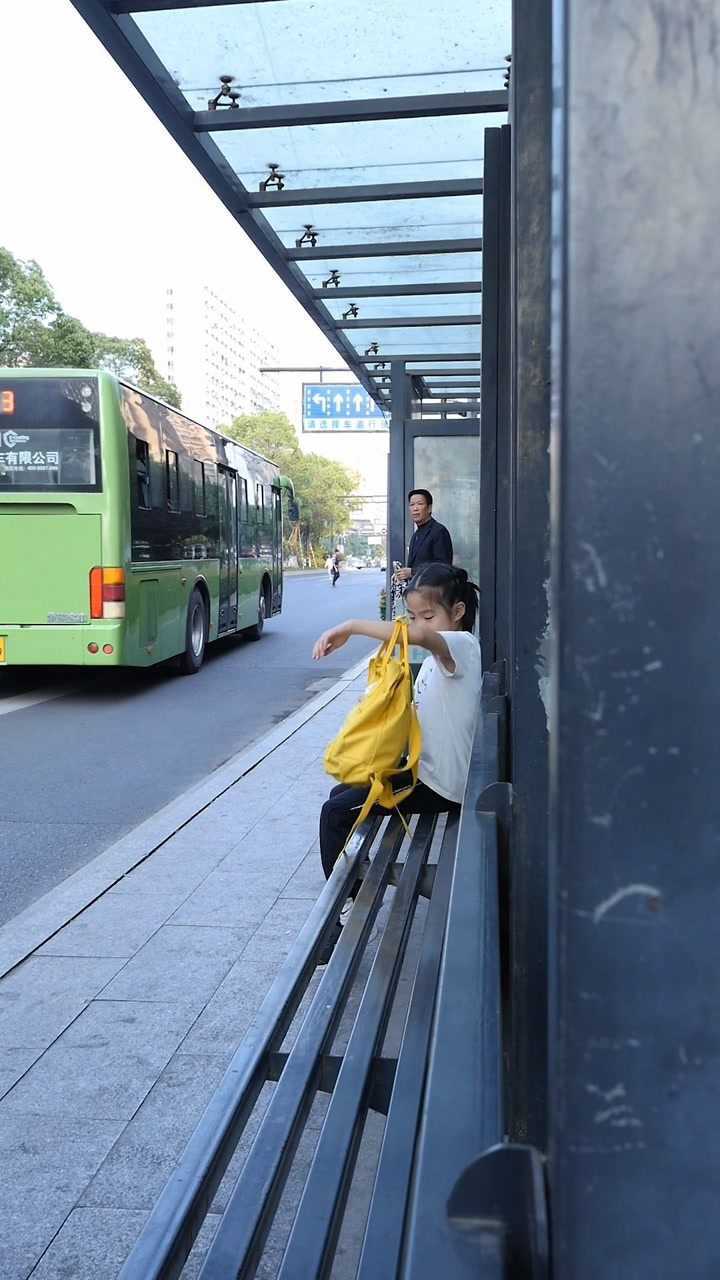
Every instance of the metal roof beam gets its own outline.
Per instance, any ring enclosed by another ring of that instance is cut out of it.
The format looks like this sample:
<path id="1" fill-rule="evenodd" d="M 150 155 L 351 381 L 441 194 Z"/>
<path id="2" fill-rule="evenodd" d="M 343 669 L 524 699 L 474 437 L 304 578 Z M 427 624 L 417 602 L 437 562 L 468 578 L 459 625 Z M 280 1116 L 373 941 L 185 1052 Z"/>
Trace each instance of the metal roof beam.
<path id="1" fill-rule="evenodd" d="M 470 423 L 478 419 L 479 404 L 453 404 L 442 410 L 432 410 L 432 417 L 428 417 L 427 409 L 422 417 L 411 417 L 405 420 L 407 426 L 418 426 L 418 422 L 435 422 L 437 417 L 441 416 L 445 417 L 450 413 L 458 413 Z"/>
<path id="2" fill-rule="evenodd" d="M 401 183 L 371 184 L 325 188 L 307 188 L 294 190 L 272 191 L 247 194 L 250 207 L 263 208 L 324 205 L 361 202 L 443 198 L 455 196 L 482 195 L 484 186 L 482 177 L 470 179 L 456 179 Z"/>
<path id="3" fill-rule="evenodd" d="M 470 314 L 415 316 L 396 317 L 396 316 L 350 319 L 337 321 L 335 326 L 339 329 L 369 329 L 419 327 L 474 326 L 481 325 L 481 315 L 477 313 Z"/>
<path id="4" fill-rule="evenodd" d="M 408 119 L 505 112 L 508 106 L 508 96 L 505 90 L 418 95 L 394 98 L 351 99 L 323 102 L 288 104 L 270 106 L 226 108 L 196 112 L 193 118 L 193 127 L 197 133 L 209 132 L 213 133 L 279 127 L 294 127 L 374 121 Z"/>
<path id="5" fill-rule="evenodd" d="M 416 296 L 423 295 L 477 294 L 482 292 L 482 285 L 480 281 L 475 282 L 449 283 L 420 283 L 412 284 L 335 287 L 315 289 L 313 294 L 316 298 L 324 300 L 336 298 L 371 298 Z"/>
<path id="6" fill-rule="evenodd" d="M 468 366 L 460 369 L 444 370 L 425 368 L 407 370 L 408 374 L 414 376 L 421 376 L 427 379 L 435 376 L 444 377 L 450 375 L 480 375 L 480 370 L 479 366 L 473 367 Z M 374 379 L 380 377 L 385 378 L 390 376 L 389 373 L 371 371 L 371 375 Z M 467 355 L 463 358 L 474 358 Z M 375 357 L 376 361 L 382 357 Z"/>
<path id="7" fill-rule="evenodd" d="M 219 7 L 223 5 L 235 5 L 255 3 L 276 2 L 278 0 L 110 0 L 109 13 L 116 15 L 122 15 L 174 10 Z"/>
<path id="8" fill-rule="evenodd" d="M 474 252 L 482 252 L 483 243 L 482 238 L 453 239 L 406 241 L 397 241 L 339 245 L 292 248 L 287 250 L 288 260 L 305 261 L 335 259 L 429 255 Z"/>
<path id="9" fill-rule="evenodd" d="M 476 413 L 480 406 L 479 401 L 457 402 L 445 405 L 428 405 L 427 401 L 418 402 L 418 407 L 422 409 L 424 415 L 429 413 L 433 415 L 457 413 L 461 414 Z M 416 426 L 419 419 L 414 420 Z"/>
<path id="10" fill-rule="evenodd" d="M 399 353 L 395 352 L 383 353 L 367 356 L 356 355 L 358 362 L 362 364 L 379 364 L 394 361 L 405 363 L 413 363 L 431 360 L 435 362 L 461 362 L 470 359 L 480 359 L 479 350 L 476 356 L 473 352 L 466 351 L 458 353 L 443 353 L 431 351 L 425 351 L 418 353 Z M 418 370 L 407 370 L 409 375 L 415 375 Z"/>

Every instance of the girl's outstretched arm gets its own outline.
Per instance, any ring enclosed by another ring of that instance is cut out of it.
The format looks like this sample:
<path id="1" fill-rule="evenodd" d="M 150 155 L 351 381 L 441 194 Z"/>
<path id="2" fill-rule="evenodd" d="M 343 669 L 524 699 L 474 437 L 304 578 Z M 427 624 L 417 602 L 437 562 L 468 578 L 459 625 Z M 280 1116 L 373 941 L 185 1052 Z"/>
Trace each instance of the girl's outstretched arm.
<path id="1" fill-rule="evenodd" d="M 318 660 L 341 648 L 352 635 L 366 636 L 384 643 L 390 638 L 394 628 L 394 623 L 359 619 L 349 619 L 323 633 L 317 641 L 313 650 L 313 659 Z M 437 657 L 450 672 L 454 672 L 455 664 L 442 634 L 431 629 L 420 622 L 414 621 L 408 623 L 408 639 L 410 644 L 424 648 Z"/>

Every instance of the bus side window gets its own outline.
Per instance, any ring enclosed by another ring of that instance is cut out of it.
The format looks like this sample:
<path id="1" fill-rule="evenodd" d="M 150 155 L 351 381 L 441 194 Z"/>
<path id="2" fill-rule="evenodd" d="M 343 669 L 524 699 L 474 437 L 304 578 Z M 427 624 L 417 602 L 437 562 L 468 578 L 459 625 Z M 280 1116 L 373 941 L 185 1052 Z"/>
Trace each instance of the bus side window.
<path id="1" fill-rule="evenodd" d="M 264 523 L 264 496 L 262 484 L 257 483 L 256 486 L 256 518 L 258 523 L 260 524 Z"/>
<path id="2" fill-rule="evenodd" d="M 137 494 L 138 507 L 142 509 L 151 509 L 152 505 L 149 447 L 148 442 L 135 437 L 135 447 Z"/>
<path id="3" fill-rule="evenodd" d="M 239 517 L 241 522 L 247 523 L 250 518 L 248 492 L 248 480 L 242 477 L 238 477 L 240 486 L 239 499 L 240 506 Z"/>
<path id="4" fill-rule="evenodd" d="M 170 511 L 177 512 L 180 510 L 179 503 L 179 477 L 178 456 L 176 452 L 170 450 L 166 450 L 166 486 L 167 506 Z"/>
<path id="5" fill-rule="evenodd" d="M 193 459 L 192 467 L 193 469 L 193 509 L 195 515 L 202 516 L 206 516 L 206 509 L 205 468 L 203 463 Z"/>
<path id="6" fill-rule="evenodd" d="M 216 465 L 212 463 L 204 463 L 205 481 L 206 514 L 207 522 L 206 532 L 211 541 L 216 541 L 219 536 L 218 478 Z"/>

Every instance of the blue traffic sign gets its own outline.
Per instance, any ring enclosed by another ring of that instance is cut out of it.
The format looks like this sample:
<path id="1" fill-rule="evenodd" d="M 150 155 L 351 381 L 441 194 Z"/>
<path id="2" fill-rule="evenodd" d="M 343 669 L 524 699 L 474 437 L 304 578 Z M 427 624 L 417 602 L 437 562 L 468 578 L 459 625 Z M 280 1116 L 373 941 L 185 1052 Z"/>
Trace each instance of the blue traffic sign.
<path id="1" fill-rule="evenodd" d="M 388 416 L 378 408 L 371 396 L 358 384 L 324 384 L 303 384 L 303 431 L 316 432 L 360 431 L 386 431 L 388 427 Z"/>

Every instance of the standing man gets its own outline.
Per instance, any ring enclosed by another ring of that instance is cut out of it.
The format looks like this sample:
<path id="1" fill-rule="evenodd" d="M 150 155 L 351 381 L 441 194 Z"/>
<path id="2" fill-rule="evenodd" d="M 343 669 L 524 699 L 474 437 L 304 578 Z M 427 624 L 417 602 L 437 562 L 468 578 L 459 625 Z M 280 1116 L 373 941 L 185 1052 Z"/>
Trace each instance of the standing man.
<path id="1" fill-rule="evenodd" d="M 432 514 L 433 500 L 432 494 L 427 489 L 414 489 L 408 494 L 408 498 L 411 517 L 416 527 L 409 544 L 407 567 L 399 569 L 395 575 L 400 581 L 407 582 L 413 575 L 419 566 L 424 563 L 436 562 L 453 565 L 453 547 L 451 538 L 447 528 L 433 518 Z"/>

